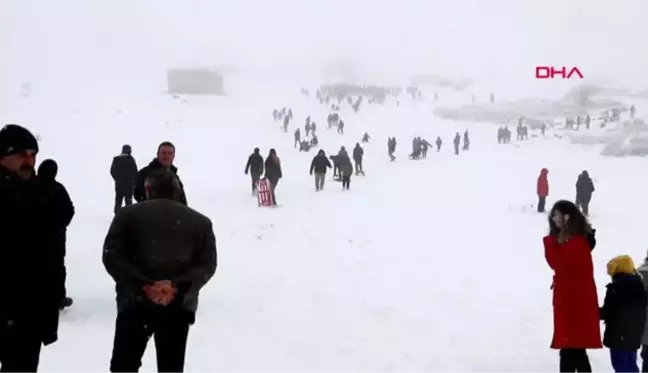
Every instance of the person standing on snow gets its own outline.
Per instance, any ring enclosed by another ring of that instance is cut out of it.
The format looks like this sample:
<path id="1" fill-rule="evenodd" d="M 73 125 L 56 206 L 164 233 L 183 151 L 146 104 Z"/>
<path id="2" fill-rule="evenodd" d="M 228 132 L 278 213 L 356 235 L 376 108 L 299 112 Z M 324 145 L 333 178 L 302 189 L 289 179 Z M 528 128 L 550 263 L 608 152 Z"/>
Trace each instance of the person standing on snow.
<path id="1" fill-rule="evenodd" d="M 546 198 L 549 194 L 548 173 L 548 168 L 543 168 L 540 173 L 537 180 L 537 194 L 538 198 L 537 211 L 541 213 L 545 212 Z"/>
<path id="2" fill-rule="evenodd" d="M 601 320 L 606 324 L 604 333 L 603 344 L 610 349 L 611 362 L 615 372 L 640 372 L 637 363 L 637 353 L 642 345 L 642 337 L 646 321 L 646 314 L 648 303 L 648 299 L 641 276 L 638 272 L 631 257 L 627 255 L 621 255 L 611 259 L 607 265 L 607 272 L 612 281 L 606 287 L 605 301 L 600 311 Z"/>
<path id="3" fill-rule="evenodd" d="M 110 172 L 115 184 L 115 194 L 114 213 L 122 207 L 122 201 L 124 201 L 125 205 L 131 205 L 133 200 L 134 188 L 137 181 L 138 171 L 137 165 L 135 159 L 131 156 L 132 150 L 131 145 L 123 145 L 121 154 L 114 157 L 111 166 Z"/>
<path id="4" fill-rule="evenodd" d="M 138 372 L 149 339 L 153 336 L 156 345 L 158 372 L 183 372 L 189 327 L 194 324 L 200 290 L 214 275 L 217 265 L 216 243 L 211 220 L 202 214 L 186 206 L 181 200 L 183 192 L 175 173 L 166 167 L 149 173 L 145 181 L 146 201 L 122 208 L 115 215 L 105 239 L 103 249 L 103 265 L 115 282 L 117 295 L 117 315 L 110 368 L 110 372 Z"/>
<path id="5" fill-rule="evenodd" d="M 361 147 L 359 143 L 356 143 L 356 145 L 353 150 L 353 159 L 355 163 L 355 174 L 358 175 L 365 175 L 363 169 L 363 161 L 364 151 L 362 147 Z"/>
<path id="6" fill-rule="evenodd" d="M 62 281 L 65 286 L 66 275 L 65 259 L 66 253 L 66 231 L 74 216 L 75 212 L 73 203 L 65 187 L 55 179 L 58 172 L 58 165 L 53 159 L 46 159 L 38 166 L 38 181 L 43 192 L 46 193 L 50 211 L 55 218 L 51 221 L 51 231 L 47 234 L 52 238 L 48 241 L 51 249 L 56 253 L 56 257 L 62 260 L 59 264 L 61 268 L 59 273 L 63 276 Z M 73 302 L 72 298 L 68 297 L 64 286 L 62 295 L 59 305 L 59 309 L 62 310 L 67 307 L 71 306 Z"/>
<path id="7" fill-rule="evenodd" d="M 254 148 L 253 153 L 249 157 L 245 168 L 245 172 L 246 176 L 249 172 L 251 176 L 252 190 L 253 195 L 256 191 L 257 185 L 264 170 L 264 162 L 263 158 L 260 154 L 260 148 Z"/>
<path id="8" fill-rule="evenodd" d="M 320 191 L 323 190 L 327 168 L 332 168 L 331 162 L 330 162 L 325 153 L 324 150 L 319 150 L 317 155 L 313 159 L 311 163 L 310 171 L 310 175 L 313 175 L 313 171 L 315 174 L 315 183 L 316 191 Z"/>
<path id="9" fill-rule="evenodd" d="M 278 181 L 283 177 L 282 172 L 281 163 L 279 158 L 276 153 L 276 149 L 270 149 L 269 154 L 264 163 L 265 167 L 265 177 L 270 183 L 270 190 L 273 201 L 273 206 L 277 206 L 276 194 L 275 194 Z"/>
<path id="10" fill-rule="evenodd" d="M 396 158 L 394 155 L 394 151 L 395 153 L 397 143 L 396 142 L 396 138 L 394 137 L 390 138 L 388 138 L 388 154 L 390 158 L 391 161 L 393 162 Z"/>
<path id="11" fill-rule="evenodd" d="M 175 156 L 175 146 L 170 142 L 163 142 L 158 146 L 157 157 L 150 162 L 147 166 L 141 169 L 138 173 L 137 180 L 135 186 L 134 195 L 136 202 L 143 202 L 148 198 L 145 189 L 145 181 L 149 174 L 154 171 L 162 168 L 169 169 L 178 177 L 179 184 L 182 191 L 182 195 L 180 198 L 180 202 L 187 204 L 186 195 L 183 185 L 177 173 L 178 169 L 173 164 Z"/>
<path id="12" fill-rule="evenodd" d="M 341 178 L 342 184 L 342 188 L 348 190 L 350 189 L 350 179 L 353 172 L 353 166 L 350 158 L 344 147 L 341 148 L 337 156 L 337 161 L 339 169 L 339 173 Z"/>
<path id="13" fill-rule="evenodd" d="M 59 309 L 61 300 L 65 295 L 65 277 L 61 264 L 64 260 L 60 251 L 52 250 L 50 233 L 57 228 L 58 220 L 47 195 L 39 185 L 34 168 L 39 147 L 35 136 L 24 127 L 11 124 L 0 129 L 0 211 L 3 217 L 0 226 L 2 245 L 0 252 L 0 283 L 4 284 L 0 314 L 0 365 L 3 372 L 37 372 L 41 348 L 58 341 Z"/>
<path id="14" fill-rule="evenodd" d="M 294 133 L 294 148 L 297 148 L 299 145 L 301 141 L 301 133 L 299 128 L 297 128 Z"/>
<path id="15" fill-rule="evenodd" d="M 549 216 L 549 234 L 543 238 L 546 262 L 554 272 L 552 289 L 553 293 L 553 336 L 551 348 L 560 350 L 560 372 L 592 372 L 586 349 L 602 349 L 600 334 L 599 307 L 591 253 L 595 245 L 594 231 L 576 205 L 569 201 L 562 200 L 555 203 Z"/>
<path id="16" fill-rule="evenodd" d="M 454 143 L 455 155 L 459 155 L 459 148 L 461 140 L 461 137 L 459 133 L 457 132 L 454 138 L 453 145 Z"/>
<path id="17" fill-rule="evenodd" d="M 592 195 L 595 190 L 593 183 L 587 171 L 583 171 L 578 177 L 577 181 L 575 185 L 576 189 L 576 198 L 575 200 L 576 204 L 581 210 L 585 216 L 589 216 L 589 204 L 591 200 Z"/>

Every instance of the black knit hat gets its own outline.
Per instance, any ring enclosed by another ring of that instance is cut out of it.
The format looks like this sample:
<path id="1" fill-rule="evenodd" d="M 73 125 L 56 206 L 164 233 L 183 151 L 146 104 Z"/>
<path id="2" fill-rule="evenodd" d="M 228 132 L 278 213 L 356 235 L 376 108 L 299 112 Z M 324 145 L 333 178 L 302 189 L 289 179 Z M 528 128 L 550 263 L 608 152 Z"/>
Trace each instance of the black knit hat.
<path id="1" fill-rule="evenodd" d="M 14 124 L 7 124 L 0 131 L 0 158 L 2 158 L 22 152 L 26 150 L 35 150 L 37 153 L 39 149 L 37 140 L 31 132 L 25 128 Z"/>

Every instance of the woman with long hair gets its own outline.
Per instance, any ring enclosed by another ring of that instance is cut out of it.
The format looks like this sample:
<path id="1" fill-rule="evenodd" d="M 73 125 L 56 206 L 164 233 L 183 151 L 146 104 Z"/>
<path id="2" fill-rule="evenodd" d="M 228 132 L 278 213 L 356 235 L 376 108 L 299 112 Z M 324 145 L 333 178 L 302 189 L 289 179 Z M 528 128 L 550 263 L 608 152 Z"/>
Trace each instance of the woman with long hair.
<path id="1" fill-rule="evenodd" d="M 586 349 L 602 348 L 599 320 L 599 307 L 591 253 L 595 244 L 594 231 L 585 217 L 574 203 L 564 200 L 554 203 L 549 216 L 549 233 L 543 240 L 547 262 L 554 272 L 553 283 L 553 311 L 554 315 L 552 349 L 560 349 L 560 372 L 592 372 Z"/>
<path id="2" fill-rule="evenodd" d="M 275 192 L 279 179 L 281 179 L 283 175 L 282 174 L 281 162 L 279 158 L 276 153 L 276 149 L 270 149 L 269 154 L 264 163 L 265 169 L 265 177 L 270 183 L 270 190 L 273 201 L 273 206 L 277 206 L 276 196 Z"/>

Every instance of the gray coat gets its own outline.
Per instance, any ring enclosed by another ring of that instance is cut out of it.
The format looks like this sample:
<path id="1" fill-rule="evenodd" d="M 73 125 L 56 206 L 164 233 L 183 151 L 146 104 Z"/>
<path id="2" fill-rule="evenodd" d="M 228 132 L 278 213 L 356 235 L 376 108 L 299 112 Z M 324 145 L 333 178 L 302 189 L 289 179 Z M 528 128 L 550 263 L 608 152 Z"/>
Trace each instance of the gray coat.
<path id="1" fill-rule="evenodd" d="M 216 243 L 211 221 L 207 217 L 179 202 L 165 199 L 155 199 L 124 207 L 118 211 L 113 220 L 105 239 L 103 251 L 103 262 L 106 269 L 116 282 L 117 308 L 121 311 L 134 305 L 149 302 L 142 290 L 142 286 L 162 280 L 169 280 L 180 289 L 176 301 L 169 306 L 177 305 L 193 312 L 197 310 L 199 290 L 214 276 L 217 265 Z"/>
<path id="2" fill-rule="evenodd" d="M 351 176 L 353 173 L 353 166 L 350 159 L 348 157 L 339 157 L 338 155 L 338 165 L 340 172 L 342 176 Z"/>
<path id="3" fill-rule="evenodd" d="M 642 276 L 644 285 L 645 288 L 648 289 L 648 259 L 646 259 L 642 265 L 638 267 L 638 271 L 641 276 Z M 644 325 L 644 330 L 642 344 L 644 345 L 648 345 L 648 322 Z"/>

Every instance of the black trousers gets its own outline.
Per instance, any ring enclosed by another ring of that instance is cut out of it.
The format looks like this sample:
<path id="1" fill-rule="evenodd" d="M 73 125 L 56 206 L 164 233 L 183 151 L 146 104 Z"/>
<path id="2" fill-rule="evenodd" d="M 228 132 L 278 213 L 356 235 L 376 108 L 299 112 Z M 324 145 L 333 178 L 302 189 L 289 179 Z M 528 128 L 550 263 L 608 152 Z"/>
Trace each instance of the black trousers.
<path id="1" fill-rule="evenodd" d="M 22 320 L 10 321 L 3 318 L 0 321 L 0 372 L 36 372 L 38 368 L 42 343 L 42 339 L 39 332 L 34 327 L 34 323 L 27 320 Z"/>
<path id="2" fill-rule="evenodd" d="M 640 355 L 643 361 L 642 360 L 642 365 L 641 372 L 648 372 L 648 346 L 643 344 Z"/>
<path id="3" fill-rule="evenodd" d="M 351 176 L 342 176 L 341 178 L 342 182 L 342 186 L 343 188 L 348 190 L 350 187 L 350 180 Z"/>
<path id="4" fill-rule="evenodd" d="M 543 213 L 541 212 L 545 212 L 546 201 L 546 197 L 543 197 L 539 196 L 538 199 L 537 211 Z"/>
<path id="5" fill-rule="evenodd" d="M 276 206 L 277 204 L 276 196 L 275 191 L 279 180 L 277 179 L 268 179 L 268 182 L 269 180 L 271 184 L 270 191 L 273 201 L 273 205 Z"/>
<path id="6" fill-rule="evenodd" d="M 584 215 L 587 216 L 589 215 L 589 204 L 591 199 L 584 198 L 580 197 L 577 197 L 576 202 L 576 204 L 581 210 Z"/>
<path id="7" fill-rule="evenodd" d="M 356 159 L 354 160 L 355 164 L 355 170 L 356 174 L 363 173 L 364 173 L 362 165 L 362 159 Z"/>
<path id="8" fill-rule="evenodd" d="M 257 184 L 260 179 L 260 175 L 258 174 L 252 173 L 250 174 L 251 176 L 252 192 L 256 191 L 257 187 Z"/>
<path id="9" fill-rule="evenodd" d="M 114 212 L 116 213 L 122 206 L 122 201 L 124 201 L 125 205 L 131 205 L 133 201 L 133 188 L 117 188 L 115 192 L 115 199 Z"/>
<path id="10" fill-rule="evenodd" d="M 110 372 L 137 372 L 141 366 L 141 361 L 147 346 L 149 339 L 153 336 L 155 344 L 157 360 L 157 367 L 159 372 L 183 372 L 184 368 L 187 339 L 190 326 L 193 321 L 193 314 L 185 310 L 173 308 L 151 307 L 135 308 L 120 312 L 117 317 L 112 355 L 110 366 Z"/>
<path id="11" fill-rule="evenodd" d="M 560 372 L 592 372 L 592 370 L 589 359 L 587 353 L 585 349 L 560 349 Z"/>

